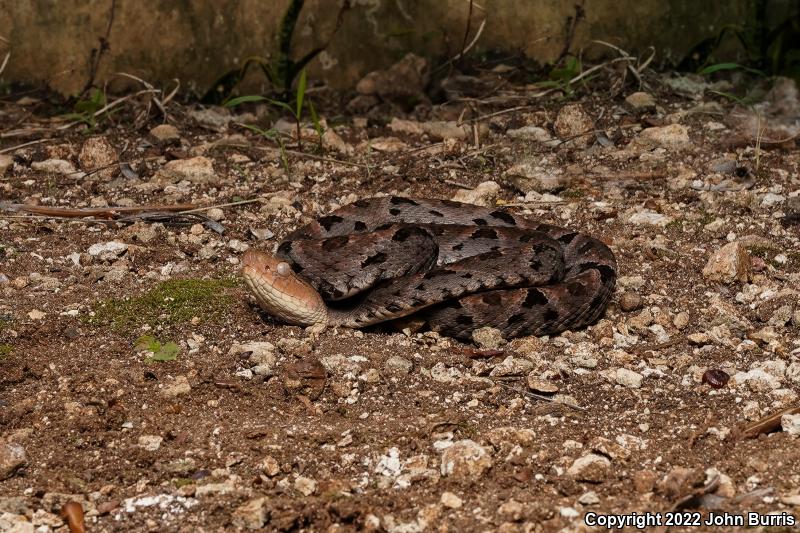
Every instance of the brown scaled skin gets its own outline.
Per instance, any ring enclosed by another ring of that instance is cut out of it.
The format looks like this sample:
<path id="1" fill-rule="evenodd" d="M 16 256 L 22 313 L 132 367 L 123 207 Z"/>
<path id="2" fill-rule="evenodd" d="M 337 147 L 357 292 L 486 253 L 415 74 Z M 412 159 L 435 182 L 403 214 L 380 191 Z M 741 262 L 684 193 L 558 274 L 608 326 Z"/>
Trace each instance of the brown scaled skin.
<path id="1" fill-rule="evenodd" d="M 251 291 L 255 294 L 259 305 L 269 314 L 283 318 L 288 323 L 310 327 L 315 331 L 321 331 L 327 326 L 328 318 L 327 308 L 319 294 L 314 288 L 295 274 L 289 264 L 269 254 L 248 249 L 242 258 L 242 274 Z"/>

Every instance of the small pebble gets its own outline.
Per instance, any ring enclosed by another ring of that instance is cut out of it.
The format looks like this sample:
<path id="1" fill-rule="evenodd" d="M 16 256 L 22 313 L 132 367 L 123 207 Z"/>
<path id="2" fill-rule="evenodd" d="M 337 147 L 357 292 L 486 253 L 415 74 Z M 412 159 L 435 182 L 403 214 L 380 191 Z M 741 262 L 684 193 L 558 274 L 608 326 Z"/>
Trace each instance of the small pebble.
<path id="1" fill-rule="evenodd" d="M 441 503 L 446 507 L 453 509 L 459 509 L 463 504 L 463 500 L 455 494 L 451 492 L 443 492 L 440 499 Z"/>
<path id="2" fill-rule="evenodd" d="M 270 239 L 275 235 L 272 231 L 267 228 L 251 228 L 249 231 L 254 238 L 258 240 L 266 240 Z"/>
<path id="3" fill-rule="evenodd" d="M 702 377 L 702 383 L 707 384 L 713 388 L 718 389 L 722 388 L 728 383 L 730 376 L 725 371 L 718 369 L 710 369 L 705 371 Z"/>
<path id="4" fill-rule="evenodd" d="M 626 292 L 621 295 L 619 300 L 620 308 L 625 312 L 629 312 L 637 310 L 641 308 L 642 304 L 642 297 L 635 293 L 630 292 Z"/>
<path id="5" fill-rule="evenodd" d="M 225 219 L 225 215 L 223 210 L 219 208 L 214 208 L 206 210 L 206 215 L 213 220 L 218 221 Z"/>
<path id="6" fill-rule="evenodd" d="M 476 345 L 482 348 L 487 349 L 498 348 L 506 343 L 506 342 L 501 333 L 498 329 L 489 327 L 482 327 L 472 332 L 472 338 Z"/>
<path id="7" fill-rule="evenodd" d="M 689 321 L 689 316 L 687 312 L 680 312 L 675 316 L 673 320 L 673 324 L 678 330 L 682 330 L 688 325 Z"/>
<path id="8" fill-rule="evenodd" d="M 621 385 L 630 388 L 640 388 L 643 379 L 643 375 L 625 368 L 619 368 L 616 372 L 616 382 Z"/>
<path id="9" fill-rule="evenodd" d="M 527 384 L 530 389 L 536 392 L 548 394 L 552 394 L 558 392 L 559 388 L 558 386 L 548 381 L 540 379 L 530 374 L 527 379 Z"/>

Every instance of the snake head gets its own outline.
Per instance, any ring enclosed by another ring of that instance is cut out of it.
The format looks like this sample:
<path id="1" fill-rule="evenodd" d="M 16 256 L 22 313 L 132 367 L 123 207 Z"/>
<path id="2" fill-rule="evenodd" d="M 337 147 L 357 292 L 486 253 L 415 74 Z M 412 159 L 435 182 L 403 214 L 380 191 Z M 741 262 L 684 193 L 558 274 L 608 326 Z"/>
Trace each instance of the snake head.
<path id="1" fill-rule="evenodd" d="M 241 271 L 246 282 L 262 309 L 287 323 L 305 326 L 326 327 L 328 320 L 328 310 L 320 295 L 311 285 L 296 274 L 289 263 L 270 254 L 249 250 L 243 255 Z"/>

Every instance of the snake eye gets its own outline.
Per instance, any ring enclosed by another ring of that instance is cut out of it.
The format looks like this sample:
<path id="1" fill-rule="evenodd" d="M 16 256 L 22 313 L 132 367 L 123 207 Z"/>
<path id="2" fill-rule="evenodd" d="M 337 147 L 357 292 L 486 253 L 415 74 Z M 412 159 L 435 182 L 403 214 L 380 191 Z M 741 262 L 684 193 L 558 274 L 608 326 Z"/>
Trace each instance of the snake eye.
<path id="1" fill-rule="evenodd" d="M 289 276 L 292 271 L 290 265 L 286 262 L 279 262 L 276 267 L 276 271 L 279 276 L 285 277 Z"/>

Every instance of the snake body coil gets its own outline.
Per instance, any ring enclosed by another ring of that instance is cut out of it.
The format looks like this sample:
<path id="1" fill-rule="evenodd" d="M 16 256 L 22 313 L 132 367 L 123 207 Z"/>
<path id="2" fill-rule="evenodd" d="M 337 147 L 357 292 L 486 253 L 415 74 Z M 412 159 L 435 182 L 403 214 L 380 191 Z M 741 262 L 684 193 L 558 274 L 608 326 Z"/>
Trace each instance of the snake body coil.
<path id="1" fill-rule="evenodd" d="M 533 221 L 507 211 L 442 200 L 395 197 L 383 197 L 358 200 L 291 233 L 279 246 L 275 255 L 248 250 L 243 259 L 243 276 L 262 308 L 287 322 L 322 329 L 328 326 L 362 327 L 412 315 L 425 319 L 433 330 L 456 338 L 468 340 L 475 329 L 487 326 L 499 329 L 505 337 L 551 334 L 592 324 L 601 316 L 613 292 L 616 279 L 616 263 L 612 251 L 599 240 L 571 230 Z"/>

